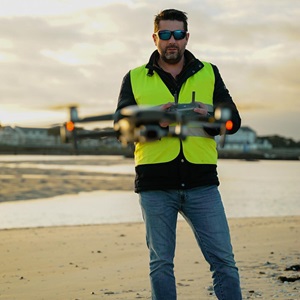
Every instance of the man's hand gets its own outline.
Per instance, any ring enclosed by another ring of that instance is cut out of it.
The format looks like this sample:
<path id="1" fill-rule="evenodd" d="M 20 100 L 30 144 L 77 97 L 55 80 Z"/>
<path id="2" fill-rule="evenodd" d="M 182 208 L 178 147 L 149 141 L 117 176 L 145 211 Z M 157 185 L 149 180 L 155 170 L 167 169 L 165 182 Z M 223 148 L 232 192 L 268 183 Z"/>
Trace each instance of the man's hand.
<path id="1" fill-rule="evenodd" d="M 196 102 L 199 107 L 194 108 L 194 112 L 198 113 L 205 116 L 208 114 L 208 110 L 206 106 L 202 103 L 200 102 Z"/>
<path id="2" fill-rule="evenodd" d="M 167 103 L 162 105 L 161 106 L 161 110 L 165 111 L 174 105 L 174 103 L 170 102 Z M 168 121 L 163 121 L 159 123 L 160 126 L 165 128 L 166 127 L 167 127 L 172 123 Z"/>
<path id="3" fill-rule="evenodd" d="M 197 107 L 194 108 L 193 111 L 201 115 L 206 116 L 208 114 L 208 110 L 205 104 L 204 104 L 200 102 L 196 102 L 197 106 Z M 161 105 L 161 109 L 165 111 L 175 105 L 173 104 L 175 103 L 169 102 L 168 103 Z M 162 127 L 167 127 L 172 123 L 169 121 L 163 121 L 158 124 Z"/>

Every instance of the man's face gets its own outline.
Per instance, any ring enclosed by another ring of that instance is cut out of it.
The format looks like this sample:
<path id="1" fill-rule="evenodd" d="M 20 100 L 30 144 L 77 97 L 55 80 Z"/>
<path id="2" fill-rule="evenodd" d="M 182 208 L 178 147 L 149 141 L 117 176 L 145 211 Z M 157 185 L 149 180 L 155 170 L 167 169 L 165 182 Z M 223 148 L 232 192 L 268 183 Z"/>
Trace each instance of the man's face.
<path id="1" fill-rule="evenodd" d="M 184 53 L 189 37 L 189 33 L 186 33 L 186 36 L 182 39 L 176 40 L 172 34 L 169 40 L 162 40 L 155 32 L 152 36 L 155 44 L 159 53 L 161 58 L 167 63 L 174 64 L 178 63 L 181 59 Z M 179 30 L 184 30 L 184 26 L 183 22 L 174 20 L 162 20 L 159 24 L 159 31 L 166 30 L 172 31 Z"/>

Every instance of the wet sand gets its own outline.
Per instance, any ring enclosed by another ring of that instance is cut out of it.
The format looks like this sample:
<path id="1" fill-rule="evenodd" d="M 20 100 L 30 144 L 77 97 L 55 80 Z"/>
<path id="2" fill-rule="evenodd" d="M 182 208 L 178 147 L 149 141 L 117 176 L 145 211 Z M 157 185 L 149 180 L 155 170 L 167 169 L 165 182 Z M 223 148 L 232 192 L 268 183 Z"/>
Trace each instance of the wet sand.
<path id="1" fill-rule="evenodd" d="M 98 190 L 124 190 L 129 191 L 133 190 L 134 174 L 107 173 L 101 172 L 91 172 L 79 170 L 81 166 L 90 166 L 92 168 L 96 166 L 114 166 L 119 164 L 128 165 L 133 165 L 133 160 L 120 157 L 116 157 L 112 159 L 100 156 L 92 159 L 86 159 L 72 160 L 68 159 L 64 160 L 48 160 L 40 160 L 37 162 L 45 168 L 34 168 L 35 161 L 25 161 L 27 160 L 12 162 L 0 162 L 0 202 L 33 199 L 50 198 L 58 195 L 71 194 L 76 194 L 80 192 L 86 192 Z M 63 164 L 71 167 L 75 170 L 62 170 L 58 168 Z M 74 168 L 78 167 L 78 171 Z"/>

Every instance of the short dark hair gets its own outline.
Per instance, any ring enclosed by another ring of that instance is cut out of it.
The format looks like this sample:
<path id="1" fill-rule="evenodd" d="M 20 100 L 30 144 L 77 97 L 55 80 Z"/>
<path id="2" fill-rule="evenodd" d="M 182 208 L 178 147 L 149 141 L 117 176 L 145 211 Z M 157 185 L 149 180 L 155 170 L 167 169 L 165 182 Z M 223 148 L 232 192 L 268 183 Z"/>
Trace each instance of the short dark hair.
<path id="1" fill-rule="evenodd" d="M 160 12 L 160 13 L 155 16 L 154 23 L 154 32 L 157 32 L 159 29 L 159 22 L 162 20 L 174 20 L 183 22 L 185 31 L 188 31 L 188 26 L 187 19 L 188 21 L 187 14 L 185 12 L 174 9 L 167 9 Z"/>

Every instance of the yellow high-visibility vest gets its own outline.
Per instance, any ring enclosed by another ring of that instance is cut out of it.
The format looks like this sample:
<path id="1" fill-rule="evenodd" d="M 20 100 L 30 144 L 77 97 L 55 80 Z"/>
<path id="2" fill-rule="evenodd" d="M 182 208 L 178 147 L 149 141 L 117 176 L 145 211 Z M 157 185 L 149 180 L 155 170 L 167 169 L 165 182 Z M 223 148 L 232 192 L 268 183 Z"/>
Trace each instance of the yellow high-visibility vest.
<path id="1" fill-rule="evenodd" d="M 182 143 L 183 152 L 185 157 L 189 162 L 197 164 L 217 164 L 217 152 L 215 140 L 210 136 L 203 134 L 203 129 L 198 127 L 200 136 L 195 135 L 189 136 L 183 141 L 175 137 L 164 137 L 159 140 L 155 141 L 141 143 L 141 142 L 136 143 L 135 152 L 135 165 L 149 164 L 153 164 L 169 162 L 177 157 L 180 151 L 180 143 Z M 148 69 L 143 65 L 130 71 L 131 83 L 134 96 L 138 105 L 161 105 L 170 102 L 174 102 L 174 97 L 155 71 L 152 76 L 148 76 Z M 197 72 L 192 76 L 188 78 L 181 88 L 178 97 L 178 103 L 190 103 L 192 99 L 192 93 L 195 92 L 195 100 L 210 106 L 213 106 L 213 97 L 215 78 L 212 65 L 203 61 L 204 67 Z"/>

